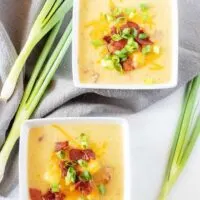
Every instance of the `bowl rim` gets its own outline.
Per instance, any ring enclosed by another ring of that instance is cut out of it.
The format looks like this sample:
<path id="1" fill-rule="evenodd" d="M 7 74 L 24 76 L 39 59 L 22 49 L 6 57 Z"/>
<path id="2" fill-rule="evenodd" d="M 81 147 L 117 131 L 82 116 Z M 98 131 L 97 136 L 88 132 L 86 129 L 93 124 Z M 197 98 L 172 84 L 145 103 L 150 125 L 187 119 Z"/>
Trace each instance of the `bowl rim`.
<path id="1" fill-rule="evenodd" d="M 177 86 L 178 82 L 178 77 L 179 49 L 179 36 L 178 15 L 178 0 L 170 0 L 172 7 L 171 5 L 172 13 L 171 11 L 172 19 L 172 62 L 171 79 L 169 82 L 160 84 L 154 84 L 150 85 L 144 84 L 102 84 L 80 83 L 78 64 L 78 56 L 77 58 L 79 46 L 78 48 L 79 38 L 79 22 L 80 0 L 76 0 L 78 1 L 74 1 L 73 18 L 73 30 L 72 51 L 72 68 L 73 80 L 74 86 L 78 88 L 104 89 L 108 89 L 133 90 L 145 90 L 164 89 L 173 88 Z"/>
<path id="2" fill-rule="evenodd" d="M 28 120 L 22 125 L 21 130 L 20 144 L 19 155 L 19 192 L 20 200 L 29 200 L 28 175 L 28 141 L 30 130 L 31 128 L 38 127 L 46 125 L 55 123 L 62 124 L 67 124 L 72 123 L 77 124 L 90 122 L 91 123 L 97 123 L 108 124 L 113 123 L 121 125 L 122 129 L 123 137 L 123 148 L 124 178 L 124 199 L 129 200 L 131 200 L 131 180 L 130 176 L 131 172 L 130 155 L 130 134 L 128 122 L 126 119 L 118 117 L 62 117 L 58 118 L 54 118 L 38 119 Z"/>

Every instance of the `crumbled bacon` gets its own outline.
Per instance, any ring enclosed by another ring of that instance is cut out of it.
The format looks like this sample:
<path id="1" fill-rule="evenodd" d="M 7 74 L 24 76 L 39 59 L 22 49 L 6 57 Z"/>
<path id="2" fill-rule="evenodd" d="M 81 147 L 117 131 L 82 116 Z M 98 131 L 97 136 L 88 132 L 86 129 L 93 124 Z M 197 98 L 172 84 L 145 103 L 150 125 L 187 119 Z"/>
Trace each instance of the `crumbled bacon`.
<path id="1" fill-rule="evenodd" d="M 127 60 L 122 63 L 123 70 L 126 72 L 131 71 L 134 69 L 133 61 L 132 58 L 128 58 Z"/>
<path id="2" fill-rule="evenodd" d="M 96 158 L 95 154 L 92 150 L 88 149 L 84 150 L 78 149 L 71 149 L 69 152 L 69 156 L 70 160 L 75 161 L 82 159 L 88 161 L 92 159 L 94 160 Z"/>
<path id="3" fill-rule="evenodd" d="M 61 161 L 59 165 L 59 166 L 61 170 L 62 177 L 65 177 L 67 174 L 67 169 L 65 161 Z"/>
<path id="4" fill-rule="evenodd" d="M 33 200 L 42 200 L 42 194 L 40 190 L 32 188 L 29 189 L 30 199 Z"/>
<path id="5" fill-rule="evenodd" d="M 139 44 L 143 46 L 147 45 L 151 45 L 154 43 L 148 38 L 144 39 L 141 39 L 139 37 L 135 38 L 135 39 Z"/>
<path id="6" fill-rule="evenodd" d="M 127 28 L 132 28 L 133 29 L 140 30 L 140 27 L 137 23 L 128 21 L 127 23 L 121 26 L 121 30 L 123 30 Z"/>
<path id="7" fill-rule="evenodd" d="M 104 167 L 97 172 L 94 176 L 94 180 L 95 182 L 100 184 L 101 183 L 108 184 L 111 180 L 113 176 L 114 172 L 114 169 L 111 167 L 106 166 Z"/>
<path id="8" fill-rule="evenodd" d="M 92 191 L 92 186 L 90 182 L 89 181 L 83 182 L 84 181 L 80 181 L 76 183 L 75 186 L 75 190 L 76 190 L 80 192 L 84 195 L 89 195 Z"/>
<path id="9" fill-rule="evenodd" d="M 114 25 L 111 29 L 111 33 L 112 35 L 117 34 L 117 29 Z"/>
<path id="10" fill-rule="evenodd" d="M 108 49 L 110 53 L 113 53 L 118 50 L 122 50 L 126 45 L 127 44 L 127 40 L 125 39 L 121 39 L 123 40 L 115 41 L 110 41 L 112 42 L 108 45 Z"/>
<path id="11" fill-rule="evenodd" d="M 109 44 L 110 43 L 112 39 L 110 38 L 112 37 L 107 35 L 103 37 L 103 40 L 107 43 Z"/>
<path id="12" fill-rule="evenodd" d="M 68 150 L 69 146 L 69 142 L 67 141 L 63 142 L 57 142 L 55 146 L 55 150 L 56 152 L 61 151 L 63 151 Z"/>
<path id="13" fill-rule="evenodd" d="M 43 199 L 41 200 L 64 200 L 65 196 L 64 194 L 60 192 L 56 193 L 54 193 L 49 190 L 44 196 L 43 194 Z"/>
<path id="14" fill-rule="evenodd" d="M 143 46 L 148 45 L 152 45 L 153 43 L 150 39 L 149 37 L 145 39 L 141 39 L 140 40 L 139 35 L 144 33 L 143 29 L 142 31 L 141 29 L 138 33 L 137 37 L 135 39 L 138 43 L 139 45 Z"/>

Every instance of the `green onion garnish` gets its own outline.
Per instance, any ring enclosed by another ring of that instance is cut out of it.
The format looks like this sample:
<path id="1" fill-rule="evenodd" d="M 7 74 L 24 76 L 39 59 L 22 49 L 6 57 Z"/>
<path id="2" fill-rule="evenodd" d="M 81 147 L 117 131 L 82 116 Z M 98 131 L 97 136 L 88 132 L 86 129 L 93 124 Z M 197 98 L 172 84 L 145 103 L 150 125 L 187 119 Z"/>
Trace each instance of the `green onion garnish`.
<path id="1" fill-rule="evenodd" d="M 51 191 L 54 193 L 58 193 L 60 190 L 59 185 L 57 184 L 53 184 L 51 187 Z"/>
<path id="2" fill-rule="evenodd" d="M 88 167 L 88 165 L 87 161 L 80 159 L 82 160 L 78 160 L 78 163 L 81 167 L 86 168 Z"/>
<path id="3" fill-rule="evenodd" d="M 100 46 L 104 45 L 104 42 L 101 40 L 92 40 L 92 45 L 96 48 L 100 47 Z"/>
<path id="4" fill-rule="evenodd" d="M 141 33 L 140 35 L 139 33 L 139 39 L 147 39 L 148 37 L 149 36 L 145 33 Z"/>
<path id="5" fill-rule="evenodd" d="M 98 189 L 100 194 L 103 195 L 107 194 L 106 193 L 106 188 L 104 184 L 100 184 L 99 186 L 98 184 Z"/>
<path id="6" fill-rule="evenodd" d="M 85 181 L 89 181 L 92 180 L 92 176 L 89 171 L 86 170 L 82 172 L 80 176 L 81 179 Z"/>
<path id="7" fill-rule="evenodd" d="M 56 153 L 57 157 L 61 160 L 63 160 L 65 157 L 65 152 L 64 151 L 60 151 Z"/>
<path id="8" fill-rule="evenodd" d="M 67 176 L 65 178 L 65 182 L 68 183 L 75 183 L 76 179 L 76 172 L 74 168 L 73 167 L 69 167 L 67 172 Z"/>
<path id="9" fill-rule="evenodd" d="M 112 35 L 112 40 L 114 41 L 118 41 L 122 39 L 123 37 L 119 34 L 116 34 Z"/>
<path id="10" fill-rule="evenodd" d="M 142 52 L 145 56 L 146 55 L 151 52 L 152 48 L 152 46 L 150 45 L 145 45 L 147 46 L 143 47 Z"/>
<path id="11" fill-rule="evenodd" d="M 144 12 L 145 12 L 149 10 L 149 6 L 147 4 L 143 3 L 141 3 L 140 6 L 141 11 Z"/>
<path id="12" fill-rule="evenodd" d="M 84 133 L 83 132 L 80 136 L 79 140 L 80 138 L 80 141 L 81 147 L 85 149 L 89 147 L 89 145 L 88 136 Z"/>

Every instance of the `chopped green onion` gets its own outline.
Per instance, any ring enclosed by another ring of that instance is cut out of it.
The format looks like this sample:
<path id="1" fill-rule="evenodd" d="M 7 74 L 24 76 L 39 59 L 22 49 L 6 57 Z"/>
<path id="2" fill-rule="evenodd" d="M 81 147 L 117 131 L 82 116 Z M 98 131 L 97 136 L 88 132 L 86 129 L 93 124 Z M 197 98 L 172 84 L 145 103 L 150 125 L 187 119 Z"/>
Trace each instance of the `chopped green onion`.
<path id="1" fill-rule="evenodd" d="M 160 47 L 156 45 L 154 46 L 153 47 L 153 52 L 156 54 L 160 54 Z"/>
<path id="2" fill-rule="evenodd" d="M 100 184 L 99 186 L 98 184 L 98 189 L 100 194 L 103 195 L 107 194 L 106 193 L 106 188 L 104 184 Z"/>
<path id="3" fill-rule="evenodd" d="M 123 38 L 127 39 L 131 37 L 131 29 L 129 28 L 125 28 L 122 32 L 122 38 Z"/>
<path id="4" fill-rule="evenodd" d="M 139 46 L 137 42 L 135 42 L 133 38 L 129 38 L 128 41 L 127 46 L 126 44 L 125 48 L 128 53 L 131 53 L 137 50 L 138 50 Z"/>
<path id="5" fill-rule="evenodd" d="M 56 47 L 55 46 L 52 54 L 49 53 L 62 23 L 63 18 L 52 30 L 42 51 L 40 55 L 33 71 L 30 79 L 26 88 L 19 107 L 10 130 L 9 134 L 3 147 L 0 153 L 0 181 L 2 180 L 7 162 L 11 152 L 16 142 L 20 135 L 20 130 L 21 126 L 26 120 L 30 118 L 33 113 L 41 100 L 51 81 L 63 58 L 71 43 L 72 37 L 72 22 L 69 24 Z M 45 65 L 44 64 L 48 56 L 50 56 Z M 46 75 L 43 78 L 42 75 Z M 36 88 L 37 85 L 37 90 Z"/>
<path id="6" fill-rule="evenodd" d="M 87 161 L 80 159 L 82 160 L 78 160 L 78 163 L 81 167 L 86 168 L 88 167 L 88 165 Z"/>
<path id="7" fill-rule="evenodd" d="M 115 55 L 107 55 L 103 60 L 102 58 L 101 65 L 105 68 L 111 70 L 115 69 L 115 70 L 119 72 L 123 72 L 123 71 L 122 67 L 120 63 L 120 59 L 119 56 Z"/>
<path id="8" fill-rule="evenodd" d="M 149 54 L 151 52 L 152 48 L 152 46 L 150 45 L 146 45 L 146 46 L 142 48 L 142 53 L 145 55 Z"/>
<path id="9" fill-rule="evenodd" d="M 104 42 L 101 40 L 94 40 L 93 39 L 92 44 L 95 48 L 101 47 L 100 46 L 104 45 Z"/>
<path id="10" fill-rule="evenodd" d="M 116 17 L 120 16 L 122 13 L 122 9 L 120 8 L 115 8 L 112 13 L 113 16 Z"/>
<path id="11" fill-rule="evenodd" d="M 51 191 L 54 193 L 56 193 L 60 191 L 59 185 L 57 184 L 53 184 L 51 187 Z"/>
<path id="12" fill-rule="evenodd" d="M 112 35 L 112 40 L 114 41 L 118 41 L 122 39 L 122 36 L 119 34 L 116 34 Z"/>
<path id="13" fill-rule="evenodd" d="M 145 12 L 149 10 L 149 6 L 147 4 L 143 3 L 141 3 L 140 6 L 141 11 L 144 12 Z"/>
<path id="14" fill-rule="evenodd" d="M 65 157 L 65 152 L 64 151 L 60 151 L 56 153 L 57 157 L 61 160 L 63 160 Z"/>
<path id="15" fill-rule="evenodd" d="M 105 16 L 108 22 L 112 22 L 114 19 L 114 17 L 112 15 L 108 14 L 105 15 Z"/>
<path id="16" fill-rule="evenodd" d="M 119 58 L 123 59 L 128 57 L 127 53 L 129 52 L 125 49 L 127 48 L 122 48 L 124 49 L 115 51 L 115 55 Z M 118 59 L 117 62 L 119 62 Z"/>
<path id="17" fill-rule="evenodd" d="M 89 171 L 86 170 L 82 172 L 80 176 L 81 179 L 85 181 L 89 181 L 92 180 L 92 176 Z"/>
<path id="18" fill-rule="evenodd" d="M 138 34 L 138 30 L 136 29 L 134 29 L 133 32 L 133 37 L 136 38 Z"/>
<path id="19" fill-rule="evenodd" d="M 1 95 L 1 99 L 7 101 L 12 95 L 16 86 L 17 81 L 26 61 L 33 49 L 40 40 L 58 23 L 62 20 L 67 12 L 72 8 L 73 0 L 47 0 L 44 6 L 36 20 L 32 28 L 26 43 L 19 55 L 12 68 L 2 88 Z"/>
<path id="20" fill-rule="evenodd" d="M 148 38 L 148 35 L 145 33 L 141 33 L 140 35 L 139 33 L 139 39 L 143 39 L 141 40 L 146 39 Z"/>
<path id="21" fill-rule="evenodd" d="M 80 141 L 81 147 L 85 149 L 89 147 L 89 145 L 88 136 L 86 134 L 82 133 L 80 136 L 79 140 L 80 138 Z"/>
<path id="22" fill-rule="evenodd" d="M 67 185 L 71 183 L 75 183 L 76 179 L 76 172 L 74 168 L 73 167 L 69 167 L 67 172 L 67 176 L 65 177 L 65 181 Z"/>

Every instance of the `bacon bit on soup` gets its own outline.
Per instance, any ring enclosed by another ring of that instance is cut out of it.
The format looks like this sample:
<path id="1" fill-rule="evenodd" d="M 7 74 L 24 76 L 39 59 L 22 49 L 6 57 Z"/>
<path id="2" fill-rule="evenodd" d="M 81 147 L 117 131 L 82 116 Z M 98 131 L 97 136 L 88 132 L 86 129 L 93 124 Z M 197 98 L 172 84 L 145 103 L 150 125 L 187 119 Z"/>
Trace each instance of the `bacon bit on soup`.
<path id="1" fill-rule="evenodd" d="M 69 146 L 69 142 L 67 141 L 63 142 L 57 142 L 55 146 L 55 150 L 56 152 L 68 150 Z"/>
<path id="2" fill-rule="evenodd" d="M 108 184 L 110 182 L 112 178 L 114 173 L 114 169 L 111 167 L 106 166 L 106 167 L 101 168 L 101 170 L 97 173 L 94 175 L 94 181 L 98 183 Z"/>
<path id="3" fill-rule="evenodd" d="M 127 60 L 122 63 L 123 70 L 126 72 L 131 71 L 136 68 L 134 67 L 132 58 L 128 58 Z"/>
<path id="4" fill-rule="evenodd" d="M 112 28 L 111 26 L 111 33 L 112 35 L 117 34 L 117 29 L 114 25 Z"/>
<path id="5" fill-rule="evenodd" d="M 30 196 L 31 200 L 44 200 L 42 198 L 42 194 L 40 190 L 32 188 L 30 188 L 29 191 Z"/>
<path id="6" fill-rule="evenodd" d="M 134 22 L 128 21 L 126 24 L 122 25 L 120 29 L 123 30 L 127 28 L 136 29 L 136 30 L 140 30 L 140 26 L 138 24 Z"/>
<path id="7" fill-rule="evenodd" d="M 65 177 L 67 175 L 67 171 L 66 162 L 64 161 L 60 161 L 59 168 L 60 166 L 62 177 Z"/>
<path id="8" fill-rule="evenodd" d="M 92 187 L 91 183 L 88 181 L 83 182 L 85 181 L 80 181 L 75 184 L 75 189 L 80 192 L 84 195 L 89 195 L 92 191 L 93 188 Z"/>
<path id="9" fill-rule="evenodd" d="M 112 39 L 111 36 L 107 35 L 103 37 L 103 39 L 106 43 L 110 43 Z"/>
<path id="10" fill-rule="evenodd" d="M 145 33 L 144 32 L 142 29 L 141 32 L 140 30 L 136 38 L 135 39 L 139 44 L 143 46 L 146 45 L 153 45 L 153 42 L 151 41 L 149 36 Z M 139 37 L 142 35 L 146 35 L 146 37 L 142 38 Z"/>
<path id="11" fill-rule="evenodd" d="M 43 196 L 42 200 L 64 200 L 65 199 L 65 195 L 64 194 L 60 192 L 54 193 L 50 190 L 44 195 Z"/>
<path id="12" fill-rule="evenodd" d="M 122 39 L 118 41 L 111 41 L 109 45 L 108 43 L 108 51 L 111 53 L 113 53 L 118 50 L 122 50 L 125 46 L 127 44 L 127 40 L 126 39 Z"/>
<path id="13" fill-rule="evenodd" d="M 95 157 L 96 157 L 94 152 L 90 149 L 80 150 L 82 149 L 71 149 L 69 152 L 69 156 L 70 160 L 75 161 L 82 160 L 80 159 L 88 161 L 93 159 L 94 161 Z"/>

